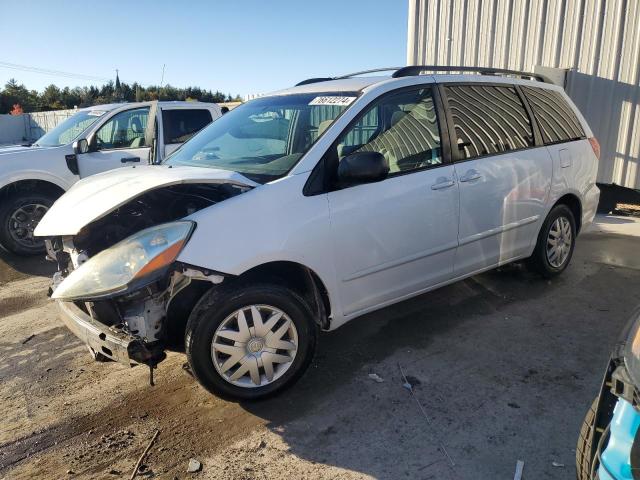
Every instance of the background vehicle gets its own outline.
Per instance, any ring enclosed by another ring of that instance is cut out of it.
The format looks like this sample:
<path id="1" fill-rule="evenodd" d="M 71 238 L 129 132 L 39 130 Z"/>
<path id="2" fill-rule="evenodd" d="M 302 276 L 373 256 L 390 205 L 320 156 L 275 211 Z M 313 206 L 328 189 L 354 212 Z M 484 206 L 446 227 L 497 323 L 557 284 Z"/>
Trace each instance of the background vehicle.
<path id="1" fill-rule="evenodd" d="M 54 293 L 66 324 L 96 351 L 127 364 L 133 361 L 153 365 L 162 360 L 164 347 L 184 336 L 187 355 L 195 376 L 210 391 L 233 398 L 258 398 L 275 393 L 302 375 L 314 352 L 317 328 L 331 330 L 363 314 L 506 263 L 524 259 L 547 278 L 561 273 L 570 262 L 578 232 L 594 217 L 599 194 L 596 184 L 597 144 L 584 120 L 560 88 L 523 73 L 481 70 L 492 75 L 419 75 L 435 67 L 405 67 L 386 77 L 314 79 L 244 104 L 203 130 L 162 165 L 107 173 L 77 183 L 47 214 L 35 233 L 48 237 L 50 255 L 59 259 L 60 271 L 54 279 Z M 66 272 L 69 259 L 75 271 Z"/>
<path id="2" fill-rule="evenodd" d="M 58 197 L 80 178 L 108 170 L 132 164 L 148 164 L 151 160 L 160 162 L 200 129 L 221 115 L 219 106 L 212 104 L 190 102 L 145 102 L 101 105 L 81 110 L 46 134 L 30 147 L 0 148 L 0 244 L 14 253 L 24 255 L 44 252 L 44 243 L 33 236 L 34 227 Z M 81 152 L 74 145 L 74 141 L 81 138 L 87 140 Z"/>
<path id="3" fill-rule="evenodd" d="M 640 440 L 638 436 L 640 424 L 640 410 L 638 393 L 640 386 L 640 310 L 637 310 L 624 330 L 614 348 L 606 369 L 599 395 L 593 402 L 583 422 L 576 450 L 576 467 L 578 480 L 632 480 L 637 478 L 640 467 Z"/>

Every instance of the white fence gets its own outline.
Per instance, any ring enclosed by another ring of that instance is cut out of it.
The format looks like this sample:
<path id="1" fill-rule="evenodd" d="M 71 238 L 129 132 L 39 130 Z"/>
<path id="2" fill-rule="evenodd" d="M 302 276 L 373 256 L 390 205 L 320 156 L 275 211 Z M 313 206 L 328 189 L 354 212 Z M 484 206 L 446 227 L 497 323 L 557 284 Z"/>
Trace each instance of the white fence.
<path id="1" fill-rule="evenodd" d="M 76 112 L 76 110 L 70 109 L 66 110 L 36 112 L 18 115 L 0 115 L 0 145 L 13 144 L 31 143 L 35 141 L 58 124 Z"/>

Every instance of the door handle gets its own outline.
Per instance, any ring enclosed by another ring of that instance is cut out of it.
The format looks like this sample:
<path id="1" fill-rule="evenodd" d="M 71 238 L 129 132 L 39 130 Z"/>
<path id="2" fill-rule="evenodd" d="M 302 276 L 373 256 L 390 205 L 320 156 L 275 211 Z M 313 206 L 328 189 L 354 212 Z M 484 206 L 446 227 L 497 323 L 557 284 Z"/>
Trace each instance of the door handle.
<path id="1" fill-rule="evenodd" d="M 439 190 L 451 187 L 456 183 L 452 180 L 443 177 L 438 179 L 437 183 L 431 185 L 431 189 L 434 190 Z"/>
<path id="2" fill-rule="evenodd" d="M 121 158 L 121 163 L 139 163 L 140 161 L 140 157 L 125 157 Z"/>
<path id="3" fill-rule="evenodd" d="M 467 171 L 466 174 L 459 179 L 460 182 L 471 182 L 479 179 L 483 176 L 476 170 L 471 170 Z"/>

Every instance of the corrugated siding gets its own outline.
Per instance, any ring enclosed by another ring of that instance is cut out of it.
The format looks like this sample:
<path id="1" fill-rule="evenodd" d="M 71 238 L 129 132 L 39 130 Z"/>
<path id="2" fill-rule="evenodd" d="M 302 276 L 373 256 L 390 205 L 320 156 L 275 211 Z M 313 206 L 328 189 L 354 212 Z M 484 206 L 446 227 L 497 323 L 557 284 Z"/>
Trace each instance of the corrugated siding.
<path id="1" fill-rule="evenodd" d="M 640 169 L 638 165 L 640 154 L 640 0 L 409 0 L 409 15 L 407 61 L 410 66 L 419 64 L 481 66 L 533 71 L 536 66 L 568 69 L 566 90 L 583 113 L 601 144 L 602 154 L 598 180 L 604 183 L 614 183 L 633 188 L 640 188 Z"/>

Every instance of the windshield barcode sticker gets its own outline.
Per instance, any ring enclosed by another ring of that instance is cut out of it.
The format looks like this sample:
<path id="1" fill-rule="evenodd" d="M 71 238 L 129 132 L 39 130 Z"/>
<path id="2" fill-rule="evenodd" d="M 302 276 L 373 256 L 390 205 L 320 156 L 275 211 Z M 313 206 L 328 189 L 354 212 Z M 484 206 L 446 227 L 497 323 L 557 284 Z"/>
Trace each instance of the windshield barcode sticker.
<path id="1" fill-rule="evenodd" d="M 318 96 L 313 99 L 308 105 L 324 105 L 343 106 L 347 106 L 351 104 L 357 97 L 341 96 Z"/>

